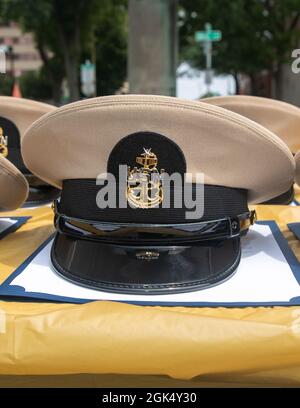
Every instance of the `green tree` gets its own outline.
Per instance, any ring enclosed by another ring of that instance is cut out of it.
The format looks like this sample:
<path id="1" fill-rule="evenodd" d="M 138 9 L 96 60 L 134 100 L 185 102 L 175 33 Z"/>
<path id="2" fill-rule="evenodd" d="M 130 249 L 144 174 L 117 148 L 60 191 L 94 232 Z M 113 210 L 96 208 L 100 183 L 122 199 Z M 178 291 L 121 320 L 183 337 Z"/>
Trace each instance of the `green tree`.
<path id="1" fill-rule="evenodd" d="M 19 79 L 19 83 L 23 97 L 35 100 L 42 100 L 46 101 L 51 100 L 52 96 L 52 88 L 45 71 L 46 70 L 42 68 L 41 70 L 35 71 L 28 71 L 23 73 Z"/>
<path id="2" fill-rule="evenodd" d="M 56 100 L 61 100 L 61 84 L 66 75 L 70 96 L 70 101 L 80 99 L 79 72 L 79 68 L 82 56 L 84 54 L 90 53 L 95 55 L 97 44 L 103 39 L 97 37 L 97 31 L 99 28 L 99 23 L 105 21 L 102 16 L 109 14 L 107 10 L 120 7 L 124 8 L 126 4 L 126 0 L 37 0 L 1 0 L 3 4 L 2 10 L 6 17 L 19 22 L 25 31 L 30 31 L 34 33 L 36 43 L 52 86 L 54 96 Z M 114 21 L 110 18 L 110 24 L 115 25 L 118 20 Z M 109 44 L 113 48 L 116 46 Z"/>
<path id="3" fill-rule="evenodd" d="M 11 76 L 5 75 L 0 74 L 0 95 L 9 96 L 13 95 L 12 94 L 13 84 L 13 79 Z"/>
<path id="4" fill-rule="evenodd" d="M 115 93 L 123 84 L 127 75 L 127 11 L 126 2 L 113 2 L 115 3 L 108 6 L 99 17 L 99 19 L 95 33 L 95 37 L 97 40 L 95 46 L 97 73 L 97 95 L 109 95 Z"/>
<path id="5" fill-rule="evenodd" d="M 37 49 L 43 62 L 43 70 L 48 80 L 52 90 L 52 96 L 55 103 L 59 104 L 61 100 L 62 81 L 65 76 L 65 69 L 63 55 L 56 30 L 51 19 L 52 7 L 51 0 L 41 0 L 37 1 L 27 0 L 1 0 L 1 15 L 7 20 L 13 20 L 19 22 L 22 28 L 26 32 L 33 32 Z M 26 87 L 26 78 L 23 83 Z M 34 80 L 32 75 L 30 81 Z"/>
<path id="6" fill-rule="evenodd" d="M 193 40 L 195 31 L 203 29 L 205 22 L 211 22 L 214 28 L 222 30 L 223 36 L 222 41 L 214 44 L 214 68 L 220 73 L 231 73 L 237 81 L 239 73 L 247 74 L 252 80 L 252 91 L 256 94 L 255 83 L 255 76 L 264 70 L 270 71 L 276 85 L 276 95 L 279 99 L 281 95 L 281 74 L 283 64 L 289 62 L 291 57 L 291 50 L 298 46 L 300 39 L 299 23 L 300 19 L 300 0 L 236 0 L 232 1 L 214 0 L 180 0 L 180 33 L 182 58 L 189 61 L 195 66 L 204 67 L 202 47 Z"/>
<path id="7" fill-rule="evenodd" d="M 79 78 L 78 74 L 81 54 L 84 46 L 86 46 L 90 39 L 95 29 L 98 15 L 101 6 L 106 3 L 106 0 L 74 0 L 70 1 L 66 0 L 51 0 L 52 8 L 51 18 L 52 24 L 56 29 L 57 35 L 63 54 L 68 85 L 71 101 L 80 99 Z M 36 0 L 31 0 L 35 2 Z"/>

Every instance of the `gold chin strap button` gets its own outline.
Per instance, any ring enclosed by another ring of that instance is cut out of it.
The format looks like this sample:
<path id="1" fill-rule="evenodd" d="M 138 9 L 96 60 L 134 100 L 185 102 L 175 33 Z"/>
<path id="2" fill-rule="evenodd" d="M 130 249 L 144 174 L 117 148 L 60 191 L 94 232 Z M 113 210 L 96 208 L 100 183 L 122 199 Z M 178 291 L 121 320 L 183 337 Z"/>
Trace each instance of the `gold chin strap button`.
<path id="1" fill-rule="evenodd" d="M 250 220 L 252 226 L 257 220 L 257 215 L 255 210 L 254 210 L 252 212 L 251 210 L 250 216 Z"/>
<path id="2" fill-rule="evenodd" d="M 52 211 L 56 214 L 58 212 L 59 200 L 60 199 L 58 199 L 54 200 L 51 204 L 51 207 Z"/>
<path id="3" fill-rule="evenodd" d="M 3 129 L 4 128 L 0 127 L 0 154 L 5 157 L 9 156 L 8 155 L 8 137 L 3 135 Z"/>
<path id="4" fill-rule="evenodd" d="M 252 211 L 251 211 L 248 218 L 240 221 L 240 230 L 243 231 L 249 229 L 250 226 L 254 225 L 257 219 L 256 211 L 254 210 Z"/>

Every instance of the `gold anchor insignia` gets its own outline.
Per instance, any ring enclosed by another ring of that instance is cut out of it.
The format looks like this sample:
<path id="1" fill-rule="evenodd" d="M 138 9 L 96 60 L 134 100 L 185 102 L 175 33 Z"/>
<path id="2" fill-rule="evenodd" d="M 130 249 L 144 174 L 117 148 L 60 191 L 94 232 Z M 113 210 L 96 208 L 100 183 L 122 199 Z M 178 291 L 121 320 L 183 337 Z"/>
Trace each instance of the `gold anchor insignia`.
<path id="1" fill-rule="evenodd" d="M 149 149 L 144 148 L 144 152 L 140 156 L 136 157 L 136 162 L 143 166 L 140 168 L 135 167 L 132 169 L 128 165 L 127 184 L 126 197 L 128 202 L 135 208 L 144 208 L 142 209 L 152 208 L 158 206 L 163 200 L 162 178 L 161 176 L 164 171 L 163 169 L 159 174 L 157 167 L 158 160 L 156 155 Z"/>
<path id="2" fill-rule="evenodd" d="M 0 153 L 2 156 L 7 157 L 8 155 L 8 137 L 3 135 L 3 129 L 4 128 L 0 127 Z"/>

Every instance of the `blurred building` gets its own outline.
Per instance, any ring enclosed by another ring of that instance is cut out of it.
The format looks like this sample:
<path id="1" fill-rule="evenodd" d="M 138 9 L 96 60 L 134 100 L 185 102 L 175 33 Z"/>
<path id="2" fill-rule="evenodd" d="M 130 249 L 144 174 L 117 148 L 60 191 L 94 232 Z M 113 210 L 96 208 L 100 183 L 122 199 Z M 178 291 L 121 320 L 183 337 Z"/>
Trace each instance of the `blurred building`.
<path id="1" fill-rule="evenodd" d="M 290 64 L 286 64 L 282 69 L 281 80 L 281 99 L 285 101 L 300 107 L 300 73 L 297 74 L 293 72 L 291 67 L 292 59 Z M 300 44 L 299 47 L 300 49 Z"/>
<path id="2" fill-rule="evenodd" d="M 208 90 L 205 81 L 205 71 L 196 69 L 191 67 L 188 63 L 184 62 L 180 64 L 177 70 L 177 77 L 176 96 L 180 98 L 196 100 L 202 97 L 208 96 L 207 94 Z M 236 90 L 236 87 L 234 79 L 232 75 L 213 75 L 211 84 L 209 88 L 209 92 L 211 96 L 221 96 L 235 94 Z"/>
<path id="3" fill-rule="evenodd" d="M 12 22 L 7 25 L 0 25 L 0 46 L 5 47 L 10 47 L 11 52 L 7 52 L 7 73 L 11 74 L 12 69 L 14 75 L 18 76 L 27 71 L 33 71 L 39 69 L 42 64 L 39 54 L 35 47 L 33 36 L 31 33 L 23 33 L 20 28 L 16 23 Z"/>

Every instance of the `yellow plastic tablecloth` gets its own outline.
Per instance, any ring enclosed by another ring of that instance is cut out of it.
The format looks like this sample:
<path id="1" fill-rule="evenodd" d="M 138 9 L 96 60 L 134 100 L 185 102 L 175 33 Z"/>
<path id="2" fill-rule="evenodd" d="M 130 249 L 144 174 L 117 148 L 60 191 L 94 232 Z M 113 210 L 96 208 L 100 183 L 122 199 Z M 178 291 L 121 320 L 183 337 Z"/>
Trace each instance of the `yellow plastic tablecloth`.
<path id="1" fill-rule="evenodd" d="M 300 307 L 246 308 L 197 308 L 136 306 L 114 302 L 100 301 L 79 305 L 55 303 L 37 303 L 0 301 L 0 386 L 20 385 L 20 378 L 28 385 L 59 385 L 106 386 L 110 385 L 137 386 L 215 386 L 252 386 L 266 385 L 281 386 L 300 386 Z M 21 209 L 12 213 L 5 213 L 0 216 L 33 216 L 30 220 L 16 232 L 0 240 L 0 282 L 7 278 L 13 270 L 27 258 L 53 231 L 53 215 L 50 207 L 30 210 Z M 259 220 L 275 219 L 296 255 L 300 261 L 300 243 L 285 225 L 290 222 L 300 221 L 300 207 L 282 206 L 257 206 Z M 26 375 L 26 380 L 22 377 L 8 377 L 12 375 Z M 56 374 L 65 375 L 61 377 L 48 377 Z M 90 374 L 70 376 L 84 373 Z"/>

